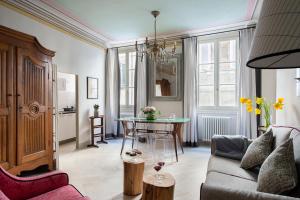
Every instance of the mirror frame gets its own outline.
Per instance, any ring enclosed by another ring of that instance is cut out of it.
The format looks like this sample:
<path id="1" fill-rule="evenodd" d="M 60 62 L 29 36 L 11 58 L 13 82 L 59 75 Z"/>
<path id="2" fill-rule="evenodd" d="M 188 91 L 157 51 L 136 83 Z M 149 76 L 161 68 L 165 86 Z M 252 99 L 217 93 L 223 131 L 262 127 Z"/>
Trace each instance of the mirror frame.
<path id="1" fill-rule="evenodd" d="M 175 54 L 173 57 L 177 58 L 177 75 L 176 96 L 155 96 L 155 76 L 156 78 L 155 70 L 156 66 L 155 65 L 151 59 L 147 59 L 148 61 L 148 66 L 150 77 L 149 76 L 148 86 L 150 93 L 150 100 L 153 101 L 179 101 L 182 99 L 182 95 L 183 71 L 183 56 L 180 52 L 180 54 Z"/>

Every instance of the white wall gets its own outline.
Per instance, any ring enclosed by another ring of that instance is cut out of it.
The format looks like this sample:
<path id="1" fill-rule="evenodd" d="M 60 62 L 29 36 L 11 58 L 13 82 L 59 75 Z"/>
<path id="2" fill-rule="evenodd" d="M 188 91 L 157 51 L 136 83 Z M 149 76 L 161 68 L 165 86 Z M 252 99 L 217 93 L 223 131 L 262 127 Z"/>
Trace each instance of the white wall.
<path id="1" fill-rule="evenodd" d="M 277 97 L 281 97 L 285 98 L 285 105 L 283 110 L 279 111 L 276 112 L 276 124 L 279 125 L 284 125 L 291 126 L 300 127 L 300 97 L 296 97 L 296 79 L 295 81 L 296 73 L 296 69 L 283 69 L 281 70 L 277 70 L 277 87 L 276 93 L 277 91 Z"/>
<path id="2" fill-rule="evenodd" d="M 79 142 L 81 147 L 85 146 L 89 141 L 90 136 L 89 127 L 89 115 L 92 109 L 93 104 L 100 104 L 100 111 L 103 112 L 104 102 L 104 70 L 105 50 L 95 47 L 75 38 L 46 25 L 31 18 L 23 15 L 0 4 L 0 24 L 25 33 L 36 36 L 42 45 L 56 52 L 56 56 L 54 57 L 53 62 L 58 65 L 58 71 L 62 72 L 71 73 L 79 75 L 78 79 L 79 89 Z M 86 97 L 86 76 L 90 76 L 99 78 L 99 100 L 88 100 Z"/>
<path id="3" fill-rule="evenodd" d="M 262 82 L 262 95 L 267 101 L 271 102 L 275 102 L 276 98 L 276 70 L 272 70 L 268 69 L 269 70 L 261 70 Z M 273 112 L 272 115 L 272 123 L 276 123 L 276 112 Z M 263 120 L 262 122 L 264 122 Z"/>

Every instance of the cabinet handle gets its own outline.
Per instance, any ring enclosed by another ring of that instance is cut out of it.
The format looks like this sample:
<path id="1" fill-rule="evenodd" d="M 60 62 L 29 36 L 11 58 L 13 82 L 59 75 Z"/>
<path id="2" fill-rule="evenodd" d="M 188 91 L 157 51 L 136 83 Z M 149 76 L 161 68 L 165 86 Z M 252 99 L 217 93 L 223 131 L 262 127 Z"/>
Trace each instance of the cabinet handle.
<path id="1" fill-rule="evenodd" d="M 12 94 L 7 94 L 8 97 L 12 96 Z"/>
<path id="2" fill-rule="evenodd" d="M 21 106 L 19 106 L 18 109 L 20 111 L 22 111 L 23 107 Z"/>
<path id="3" fill-rule="evenodd" d="M 21 94 L 17 94 L 18 97 L 22 95 Z"/>

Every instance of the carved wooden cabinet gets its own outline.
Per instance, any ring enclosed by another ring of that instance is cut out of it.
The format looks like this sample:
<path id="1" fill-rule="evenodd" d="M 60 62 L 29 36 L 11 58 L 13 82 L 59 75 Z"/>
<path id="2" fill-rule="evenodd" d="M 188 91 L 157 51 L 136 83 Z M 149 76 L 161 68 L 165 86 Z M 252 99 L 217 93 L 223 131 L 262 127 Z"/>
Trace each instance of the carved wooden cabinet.
<path id="1" fill-rule="evenodd" d="M 25 34 L 0 26 L 0 165 L 9 171 L 13 174 L 19 174 L 21 171 L 34 169 L 42 165 L 48 165 L 49 169 L 53 168 L 52 104 L 52 70 L 51 61 L 55 53 L 41 46 L 35 37 Z"/>

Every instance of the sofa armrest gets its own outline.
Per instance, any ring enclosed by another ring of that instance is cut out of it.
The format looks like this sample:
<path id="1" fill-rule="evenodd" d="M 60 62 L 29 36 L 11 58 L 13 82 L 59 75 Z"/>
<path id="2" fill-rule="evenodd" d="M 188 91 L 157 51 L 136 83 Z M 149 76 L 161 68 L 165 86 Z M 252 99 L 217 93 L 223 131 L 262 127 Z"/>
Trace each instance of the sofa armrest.
<path id="1" fill-rule="evenodd" d="M 213 155 L 220 156 L 232 159 L 241 160 L 248 147 L 249 143 L 248 139 L 246 137 L 238 135 L 214 135 L 211 140 L 211 154 Z"/>
<path id="2" fill-rule="evenodd" d="M 242 190 L 234 190 L 229 188 L 225 188 L 214 186 L 208 185 L 204 183 L 201 185 L 200 200 L 246 200 L 244 199 L 251 200 L 300 200 L 297 198 L 289 197 L 285 196 L 266 193 L 252 191 Z"/>
<path id="3" fill-rule="evenodd" d="M 10 199 L 28 199 L 45 193 L 69 184 L 68 174 L 58 171 L 54 171 L 42 175 L 25 178 L 22 178 L 11 175 L 1 168 L 0 169 L 0 178 L 1 182 L 0 184 L 0 188 L 6 196 Z"/>

